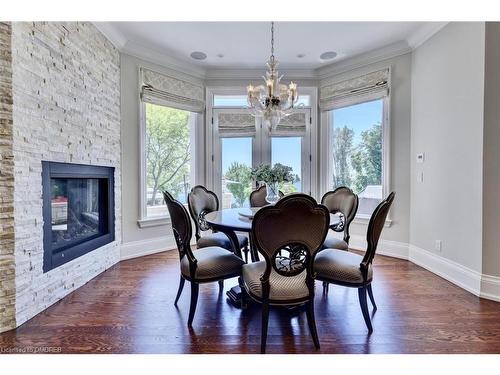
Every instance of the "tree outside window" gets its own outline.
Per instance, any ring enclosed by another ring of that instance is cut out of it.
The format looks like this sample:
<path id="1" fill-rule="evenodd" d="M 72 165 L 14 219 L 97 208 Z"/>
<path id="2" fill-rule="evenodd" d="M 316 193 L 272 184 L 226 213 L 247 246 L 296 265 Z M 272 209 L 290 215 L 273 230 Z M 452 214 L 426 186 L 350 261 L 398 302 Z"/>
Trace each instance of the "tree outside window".
<path id="1" fill-rule="evenodd" d="M 161 192 L 167 190 L 177 199 L 184 203 L 191 187 L 190 174 L 191 165 L 190 122 L 191 112 L 163 106 L 145 103 L 146 115 L 146 137 L 145 135 L 147 203 L 148 216 L 163 215 L 167 213 Z"/>
<path id="2" fill-rule="evenodd" d="M 364 215 L 370 215 L 382 198 L 382 188 L 383 136 L 382 131 L 383 99 L 355 105 L 333 110 L 331 126 L 332 187 L 348 186 L 359 196 L 360 201 L 358 213 Z"/>

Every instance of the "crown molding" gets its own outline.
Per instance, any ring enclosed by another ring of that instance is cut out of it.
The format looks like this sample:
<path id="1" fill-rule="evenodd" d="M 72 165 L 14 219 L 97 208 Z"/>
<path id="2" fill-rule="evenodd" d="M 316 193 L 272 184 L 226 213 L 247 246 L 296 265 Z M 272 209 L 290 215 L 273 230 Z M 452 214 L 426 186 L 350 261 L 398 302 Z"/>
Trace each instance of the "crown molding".
<path id="1" fill-rule="evenodd" d="M 260 68 L 240 68 L 242 69 L 235 68 L 219 69 L 221 68 L 213 69 L 207 69 L 205 77 L 207 79 L 259 79 L 265 74 L 266 67 L 264 65 Z M 279 70 L 288 78 L 303 79 L 314 79 L 318 78 L 313 69 L 287 69 L 286 67 Z"/>
<path id="2" fill-rule="evenodd" d="M 124 35 L 120 32 L 109 22 L 91 22 L 117 49 L 121 51 L 121 50 L 125 45 L 127 41 Z"/>
<path id="3" fill-rule="evenodd" d="M 172 57 L 162 52 L 160 52 L 144 46 L 142 44 L 131 41 L 127 41 L 120 51 L 127 54 L 159 65 L 168 68 L 172 69 L 199 79 L 205 79 L 206 75 L 206 69 L 197 66 L 189 62 Z"/>
<path id="4" fill-rule="evenodd" d="M 351 58 L 316 69 L 316 77 L 319 79 L 323 79 L 369 65 L 392 58 L 406 54 L 413 51 L 406 41 L 401 41 L 389 45 L 385 47 L 377 49 L 361 54 L 355 56 Z"/>
<path id="5" fill-rule="evenodd" d="M 409 46 L 413 49 L 415 49 L 421 45 L 448 24 L 450 22 L 428 22 L 423 25 L 407 39 Z"/>

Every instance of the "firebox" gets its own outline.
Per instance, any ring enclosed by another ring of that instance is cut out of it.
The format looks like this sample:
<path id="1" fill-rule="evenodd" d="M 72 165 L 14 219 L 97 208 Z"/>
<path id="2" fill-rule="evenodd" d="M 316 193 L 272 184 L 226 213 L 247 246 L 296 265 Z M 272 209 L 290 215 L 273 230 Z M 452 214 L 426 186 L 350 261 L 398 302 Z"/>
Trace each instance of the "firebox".
<path id="1" fill-rule="evenodd" d="M 42 161 L 42 184 L 44 231 L 44 258 L 43 271 L 46 272 L 81 256 L 106 244 L 114 241 L 114 167 L 109 167 Z"/>

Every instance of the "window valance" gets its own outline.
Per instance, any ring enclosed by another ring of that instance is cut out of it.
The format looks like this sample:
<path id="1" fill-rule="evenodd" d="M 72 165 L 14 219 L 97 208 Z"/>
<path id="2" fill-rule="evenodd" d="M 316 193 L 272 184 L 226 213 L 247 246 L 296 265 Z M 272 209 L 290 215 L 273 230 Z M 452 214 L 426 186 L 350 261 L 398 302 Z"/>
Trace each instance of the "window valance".
<path id="1" fill-rule="evenodd" d="M 183 80 L 165 75 L 145 68 L 141 68 L 141 90 L 140 95 L 143 102 L 167 106 L 194 112 L 203 112 L 205 107 L 203 87 Z"/>
<path id="2" fill-rule="evenodd" d="M 381 70 L 370 73 L 354 78 L 335 83 L 320 88 L 320 110 L 327 111 L 345 106 L 363 102 L 382 98 L 389 95 L 389 85 L 390 71 L 387 67 L 386 69 Z"/>

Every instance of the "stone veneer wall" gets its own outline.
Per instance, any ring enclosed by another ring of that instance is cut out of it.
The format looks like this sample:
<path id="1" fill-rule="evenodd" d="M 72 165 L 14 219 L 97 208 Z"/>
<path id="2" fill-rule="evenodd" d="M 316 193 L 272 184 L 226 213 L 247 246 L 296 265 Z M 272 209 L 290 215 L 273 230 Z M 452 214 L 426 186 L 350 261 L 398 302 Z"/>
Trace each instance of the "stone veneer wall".
<path id="1" fill-rule="evenodd" d="M 121 235 L 120 108 L 120 68 L 119 53 L 105 37 L 90 23 L 70 22 L 66 23 L 52 22 L 12 23 L 13 132 L 14 181 L 15 279 L 15 324 L 18 326 L 119 261 L 119 246 Z M 115 166 L 115 241 L 53 270 L 43 274 L 43 234 L 41 160 L 110 166 Z"/>
<path id="2" fill-rule="evenodd" d="M 15 328 L 15 273 L 14 250 L 14 208 L 13 204 L 14 188 L 14 167 L 12 151 L 12 134 L 13 130 L 12 115 L 12 80 L 11 57 L 11 25 L 7 23 L 0 23 L 0 331 Z"/>

